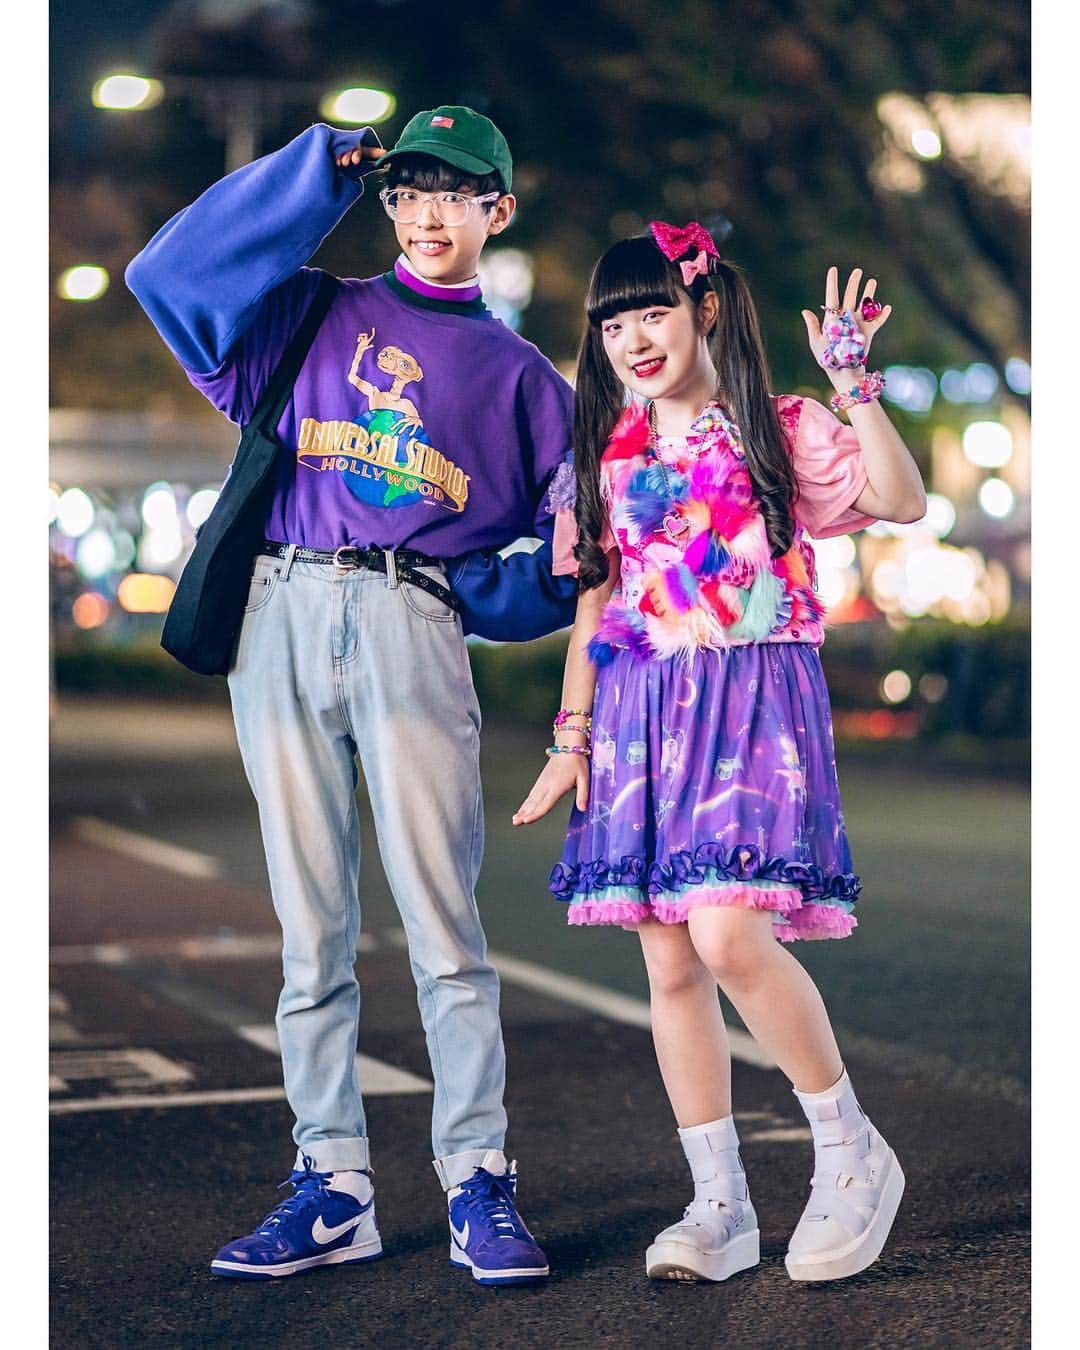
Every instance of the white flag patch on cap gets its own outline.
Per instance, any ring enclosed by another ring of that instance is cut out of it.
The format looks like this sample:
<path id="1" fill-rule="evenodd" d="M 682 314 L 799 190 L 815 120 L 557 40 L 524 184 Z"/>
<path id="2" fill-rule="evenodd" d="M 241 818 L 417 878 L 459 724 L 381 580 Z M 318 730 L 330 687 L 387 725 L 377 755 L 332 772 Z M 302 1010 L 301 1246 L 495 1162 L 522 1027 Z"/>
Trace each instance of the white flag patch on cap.
<path id="1" fill-rule="evenodd" d="M 454 119 L 450 117 L 440 115 L 432 117 L 430 124 L 432 126 L 451 128 L 454 124 Z"/>

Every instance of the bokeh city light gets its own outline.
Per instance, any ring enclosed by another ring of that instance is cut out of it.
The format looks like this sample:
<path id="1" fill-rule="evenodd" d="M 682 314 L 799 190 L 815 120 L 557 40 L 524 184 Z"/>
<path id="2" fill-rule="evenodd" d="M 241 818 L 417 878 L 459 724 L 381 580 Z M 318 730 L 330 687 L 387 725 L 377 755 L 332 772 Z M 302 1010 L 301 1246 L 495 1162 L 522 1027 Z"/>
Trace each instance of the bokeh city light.
<path id="1" fill-rule="evenodd" d="M 77 539 L 87 532 L 93 523 L 95 511 L 94 504 L 89 495 L 78 488 L 70 488 L 60 494 L 56 507 L 56 523 L 60 532 L 73 539 Z"/>
<path id="2" fill-rule="evenodd" d="M 63 299 L 79 302 L 86 302 L 100 298 L 108 288 L 110 279 L 107 270 L 99 266 L 82 264 L 69 268 L 62 273 L 57 282 L 57 292 Z"/>
<path id="3" fill-rule="evenodd" d="M 962 441 L 964 453 L 973 464 L 985 468 L 999 468 L 1008 463 L 1013 451 L 1013 439 L 1008 427 L 998 421 L 976 421 L 969 424 L 963 432 Z"/>
<path id="4" fill-rule="evenodd" d="M 321 102 L 320 111 L 332 123 L 377 124 L 389 118 L 396 109 L 396 100 L 390 92 L 372 88 L 354 87 L 328 94 Z"/>
<path id="5" fill-rule="evenodd" d="M 881 681 L 881 695 L 886 702 L 893 704 L 903 703 L 910 695 L 912 690 L 912 682 L 910 677 L 904 670 L 894 669 L 886 674 Z"/>
<path id="6" fill-rule="evenodd" d="M 77 627 L 84 630 L 97 628 L 103 625 L 109 617 L 110 607 L 107 598 L 95 591 L 86 591 L 79 595 L 72 604 L 72 618 Z"/>
<path id="7" fill-rule="evenodd" d="M 118 73 L 103 78 L 94 85 L 91 96 L 94 106 L 103 109 L 128 111 L 148 109 L 161 101 L 164 96 L 164 87 L 160 81 L 128 73 Z"/>
<path id="8" fill-rule="evenodd" d="M 978 495 L 979 503 L 985 513 L 996 519 L 1003 519 L 1011 513 L 1015 504 L 1015 497 L 1009 484 L 998 478 L 990 478 L 981 485 Z"/>
<path id="9" fill-rule="evenodd" d="M 175 584 L 169 577 L 132 571 L 121 581 L 117 593 L 118 600 L 125 610 L 134 613 L 161 614 L 167 610 L 175 590 Z"/>

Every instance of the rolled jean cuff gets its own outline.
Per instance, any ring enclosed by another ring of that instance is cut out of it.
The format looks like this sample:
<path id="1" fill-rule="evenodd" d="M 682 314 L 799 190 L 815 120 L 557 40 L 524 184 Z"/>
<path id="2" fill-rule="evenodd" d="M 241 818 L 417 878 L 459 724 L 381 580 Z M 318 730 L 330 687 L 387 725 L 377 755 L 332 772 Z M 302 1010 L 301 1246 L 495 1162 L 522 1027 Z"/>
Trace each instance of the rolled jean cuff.
<path id="1" fill-rule="evenodd" d="M 303 1145 L 298 1146 L 295 1165 L 297 1170 L 304 1170 L 304 1155 L 312 1159 L 314 1171 L 370 1170 L 369 1142 L 366 1137 L 352 1138 L 337 1138 L 311 1141 Z"/>
<path id="2" fill-rule="evenodd" d="M 433 1160 L 433 1165 L 445 1191 L 449 1191 L 459 1186 L 472 1175 L 476 1167 L 480 1166 L 498 1175 L 503 1175 L 508 1170 L 505 1156 L 500 1148 L 468 1150 L 457 1154 L 444 1156 Z"/>

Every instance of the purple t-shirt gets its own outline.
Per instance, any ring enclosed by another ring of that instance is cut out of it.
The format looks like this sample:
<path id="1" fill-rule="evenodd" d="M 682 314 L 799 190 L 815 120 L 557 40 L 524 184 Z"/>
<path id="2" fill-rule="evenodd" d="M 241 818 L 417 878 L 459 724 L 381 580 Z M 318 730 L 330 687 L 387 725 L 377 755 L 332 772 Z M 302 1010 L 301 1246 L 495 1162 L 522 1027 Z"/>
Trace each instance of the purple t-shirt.
<path id="1" fill-rule="evenodd" d="M 572 390 L 536 348 L 476 304 L 434 305 L 392 278 L 343 279 L 301 370 L 277 432 L 285 452 L 279 460 L 276 488 L 265 526 L 267 538 L 327 550 L 350 544 L 388 548 L 412 547 L 443 559 L 480 549 L 499 549 L 551 517 L 542 501 L 546 484 L 572 444 Z M 217 371 L 187 373 L 194 386 L 234 422 L 245 424 L 313 295 L 319 273 L 305 268 L 265 296 L 254 319 Z"/>

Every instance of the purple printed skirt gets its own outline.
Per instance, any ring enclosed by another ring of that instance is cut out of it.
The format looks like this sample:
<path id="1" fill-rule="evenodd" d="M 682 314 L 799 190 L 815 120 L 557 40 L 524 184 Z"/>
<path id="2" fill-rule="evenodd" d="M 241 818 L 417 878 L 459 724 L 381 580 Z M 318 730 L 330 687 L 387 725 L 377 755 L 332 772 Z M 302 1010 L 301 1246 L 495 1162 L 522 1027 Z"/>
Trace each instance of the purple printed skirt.
<path id="1" fill-rule="evenodd" d="M 696 653 L 692 660 L 641 661 L 621 649 L 599 672 L 594 702 L 590 800 L 587 812 L 571 811 L 563 857 L 551 873 L 550 890 L 567 905 L 570 924 L 636 924 L 643 921 L 684 922 L 690 909 L 704 905 L 728 905 L 772 911 L 774 935 L 782 941 L 846 937 L 856 925 L 853 909 L 862 884 L 853 872 L 838 787 L 828 693 L 817 647 L 794 643 L 764 643 Z"/>

